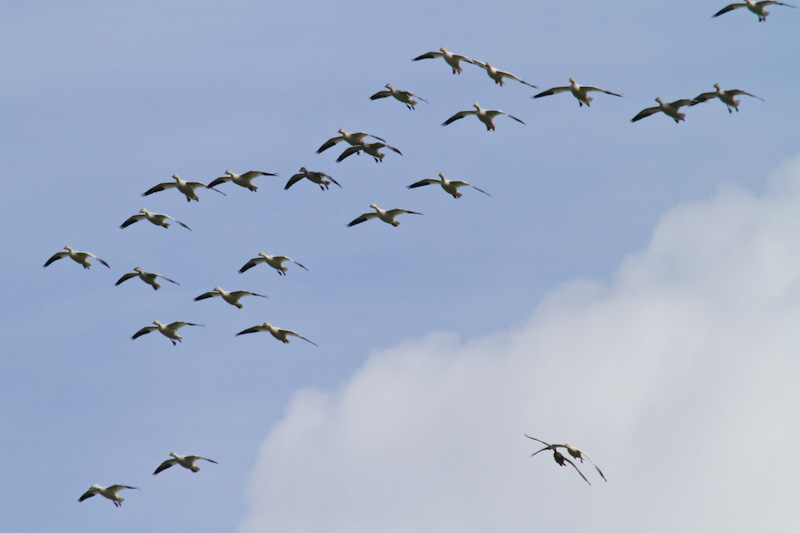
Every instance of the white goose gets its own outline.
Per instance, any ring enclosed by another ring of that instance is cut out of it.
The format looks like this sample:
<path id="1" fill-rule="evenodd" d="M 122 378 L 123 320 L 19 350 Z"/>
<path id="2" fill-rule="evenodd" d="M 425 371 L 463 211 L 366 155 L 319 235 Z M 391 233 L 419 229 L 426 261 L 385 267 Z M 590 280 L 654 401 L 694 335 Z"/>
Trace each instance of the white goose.
<path id="1" fill-rule="evenodd" d="M 679 109 L 684 106 L 690 106 L 698 103 L 694 100 L 688 99 L 684 99 L 669 103 L 664 103 L 660 97 L 656 97 L 655 101 L 659 102 L 659 106 L 655 107 L 646 108 L 638 113 L 630 122 L 635 122 L 658 112 L 662 112 L 671 118 L 677 123 L 685 119 L 685 114 L 680 112 Z"/>
<path id="2" fill-rule="evenodd" d="M 385 87 L 389 90 L 382 90 L 377 92 L 370 97 L 371 100 L 375 100 L 385 98 L 390 96 L 405 104 L 409 110 L 414 110 L 418 101 L 413 99 L 416 98 L 421 101 L 428 103 L 428 101 L 409 91 L 399 90 L 394 89 L 391 84 L 386 83 Z"/>
<path id="3" fill-rule="evenodd" d="M 134 334 L 131 338 L 134 340 L 153 331 L 158 331 L 171 340 L 173 345 L 176 345 L 176 341 L 181 343 L 182 339 L 178 334 L 177 331 L 184 326 L 196 326 L 205 327 L 201 324 L 190 323 L 178 321 L 165 325 L 156 319 L 153 323 L 156 326 L 148 326 L 141 329 Z"/>
<path id="4" fill-rule="evenodd" d="M 499 70 L 492 66 L 488 61 L 484 63 L 477 60 L 473 60 L 472 63 L 477 66 L 485 70 L 488 76 L 498 85 L 503 86 L 504 84 L 503 78 L 509 78 L 533 88 L 537 88 L 537 86 L 531 84 L 508 72 Z"/>
<path id="5" fill-rule="evenodd" d="M 181 285 L 179 283 L 160 274 L 156 273 L 151 273 L 143 271 L 140 267 L 135 267 L 133 272 L 124 274 L 114 285 L 117 286 L 131 278 L 138 277 L 144 282 L 152 286 L 154 290 L 158 290 L 161 286 L 157 281 L 158 277 L 177 285 Z"/>
<path id="6" fill-rule="evenodd" d="M 219 177 L 213 180 L 207 187 L 212 188 L 220 184 L 231 181 L 235 184 L 248 189 L 251 191 L 256 192 L 258 188 L 255 184 L 252 183 L 252 180 L 260 176 L 278 176 L 278 174 L 252 170 L 246 172 L 242 174 L 236 174 L 229 170 L 225 171 L 226 176 Z"/>
<path id="7" fill-rule="evenodd" d="M 74 250 L 67 244 L 64 248 L 67 252 L 57 252 L 47 260 L 43 267 L 46 267 L 52 263 L 65 257 L 69 257 L 76 262 L 82 265 L 85 269 L 89 269 L 91 265 L 88 260 L 90 257 L 107 267 L 110 268 L 106 262 L 93 254 L 88 252 L 82 252 Z"/>
<path id="8" fill-rule="evenodd" d="M 161 472 L 177 464 L 196 473 L 201 469 L 194 464 L 198 460 L 204 460 L 215 464 L 219 464 L 214 460 L 194 455 L 181 456 L 174 452 L 168 454 L 174 458 L 163 461 L 153 473 L 152 475 L 156 475 Z"/>
<path id="9" fill-rule="evenodd" d="M 263 252 L 259 252 L 258 256 L 249 260 L 239 271 L 240 274 L 261 263 L 265 263 L 276 270 L 279 275 L 285 276 L 288 268 L 283 265 L 284 262 L 288 261 L 293 263 L 306 270 L 308 270 L 306 267 L 290 258 L 285 256 L 273 256 L 267 255 Z"/>
<path id="10" fill-rule="evenodd" d="M 385 156 L 385 154 L 380 152 L 380 148 L 387 148 L 397 153 L 402 156 L 400 150 L 383 142 L 371 143 L 361 142 L 363 143 L 349 147 L 343 151 L 341 155 L 337 158 L 336 162 L 339 163 L 354 153 L 358 153 L 363 151 L 374 158 L 375 162 L 381 162 Z"/>
<path id="11" fill-rule="evenodd" d="M 192 200 L 199 201 L 195 191 L 199 187 L 210 188 L 221 194 L 226 195 L 222 192 L 215 189 L 214 190 L 212 185 L 206 185 L 200 182 L 189 182 L 182 179 L 176 174 L 172 174 L 172 178 L 176 180 L 175 182 L 167 182 L 158 184 L 142 194 L 142 196 L 147 196 L 154 193 L 168 189 L 175 188 L 185 196 L 188 203 Z"/>
<path id="12" fill-rule="evenodd" d="M 717 98 L 725 104 L 729 113 L 732 113 L 732 109 L 738 112 L 738 108 L 740 101 L 735 99 L 735 96 L 744 95 L 749 96 L 764 101 L 763 99 L 750 93 L 738 89 L 728 90 L 722 90 L 719 84 L 714 83 L 716 91 L 703 93 L 694 98 L 695 102 L 700 103 L 715 98 Z"/>
<path id="13" fill-rule="evenodd" d="M 133 489 L 138 490 L 138 487 L 117 484 L 108 487 L 104 487 L 99 485 L 94 484 L 77 500 L 81 502 L 98 494 L 112 501 L 116 507 L 120 507 L 124 500 L 125 499 L 118 495 L 118 491 L 125 489 Z"/>
<path id="14" fill-rule="evenodd" d="M 756 2 L 752 0 L 745 0 L 745 3 L 733 3 L 728 5 L 712 16 L 714 18 L 739 8 L 746 8 L 750 11 L 758 16 L 759 23 L 765 21 L 767 16 L 769 13 L 764 9 L 769 5 L 777 5 L 795 8 L 796 6 L 782 2 L 772 1 L 762 1 Z"/>
<path id="15" fill-rule="evenodd" d="M 514 120 L 524 125 L 525 123 L 521 120 L 500 110 L 488 110 L 481 108 L 479 104 L 476 103 L 472 105 L 477 109 L 474 111 L 460 111 L 442 123 L 442 126 L 446 126 L 457 120 L 474 114 L 486 127 L 488 131 L 496 130 L 492 119 L 499 115 L 505 115 Z"/>
<path id="16" fill-rule="evenodd" d="M 165 227 L 163 228 L 168 228 L 170 224 L 165 220 L 171 220 L 187 229 L 191 231 L 189 227 L 182 222 L 168 215 L 155 213 L 148 211 L 146 208 L 139 209 L 141 214 L 134 215 L 130 217 L 119 226 L 123 229 L 141 220 L 145 219 L 155 225 Z"/>
<path id="17" fill-rule="evenodd" d="M 226 302 L 240 309 L 244 306 L 238 301 L 245 296 L 254 296 L 268 298 L 267 296 L 247 291 L 234 291 L 228 292 L 217 286 L 212 291 L 204 293 L 195 298 L 194 301 L 199 301 L 213 297 L 221 297 Z"/>
<path id="18" fill-rule="evenodd" d="M 401 214 L 413 214 L 422 215 L 422 213 L 401 209 L 397 209 L 383 210 L 373 203 L 369 206 L 377 211 L 363 214 L 347 224 L 348 228 L 374 218 L 378 218 L 382 221 L 397 227 L 400 223 L 394 218 Z"/>
<path id="19" fill-rule="evenodd" d="M 468 63 L 473 63 L 473 60 L 465 56 L 451 53 L 443 47 L 441 47 L 439 52 L 433 51 L 423 54 L 411 60 L 416 61 L 433 58 L 443 58 L 445 61 L 452 69 L 452 74 L 460 74 L 463 70 L 460 65 L 460 61 L 464 61 Z"/>
<path id="20" fill-rule="evenodd" d="M 563 92 L 570 91 L 575 98 L 579 100 L 579 108 L 585 104 L 588 108 L 593 99 L 588 96 L 588 92 L 599 92 L 619 97 L 622 97 L 622 95 L 592 86 L 582 86 L 575 82 L 574 78 L 569 78 L 570 84 L 569 86 L 554 87 L 548 90 L 542 92 L 532 97 L 533 98 L 539 98 Z"/>
<path id="21" fill-rule="evenodd" d="M 262 325 L 254 326 L 236 334 L 236 336 L 253 333 L 262 332 L 268 332 L 275 338 L 284 343 L 289 343 L 288 336 L 293 336 L 304 340 L 316 346 L 319 346 L 312 341 L 293 331 L 274 327 L 268 322 L 264 322 Z"/>
<path id="22" fill-rule="evenodd" d="M 341 185 L 333 178 L 329 175 L 323 172 L 312 171 L 308 171 L 305 167 L 301 167 L 299 172 L 290 177 L 283 190 L 288 190 L 293 185 L 302 179 L 306 178 L 320 186 L 321 190 L 326 190 L 332 182 L 341 188 Z"/>
<path id="23" fill-rule="evenodd" d="M 461 197 L 462 193 L 458 191 L 458 188 L 466 186 L 471 187 L 480 192 L 490 196 L 490 194 L 464 181 L 453 181 L 447 180 L 441 172 L 439 174 L 440 179 L 423 179 L 406 187 L 410 189 L 435 184 L 439 184 L 443 190 L 457 199 Z"/>
<path id="24" fill-rule="evenodd" d="M 352 145 L 358 145 L 362 143 L 365 137 L 371 137 L 380 141 L 385 142 L 385 140 L 374 135 L 363 132 L 350 133 L 345 130 L 340 128 L 338 131 L 341 135 L 336 137 L 332 137 L 321 146 L 316 152 L 318 154 L 324 151 L 338 143 L 344 141 Z"/>
<path id="25" fill-rule="evenodd" d="M 579 460 L 583 463 L 585 459 L 589 460 L 601 477 L 607 482 L 607 480 L 601 470 L 587 454 L 575 447 L 568 444 L 551 444 L 536 438 L 526 435 L 526 437 L 546 445 L 545 447 L 532 454 L 531 456 L 535 455 L 543 451 L 550 450 L 556 450 L 556 448 L 565 448 L 572 457 Z"/>

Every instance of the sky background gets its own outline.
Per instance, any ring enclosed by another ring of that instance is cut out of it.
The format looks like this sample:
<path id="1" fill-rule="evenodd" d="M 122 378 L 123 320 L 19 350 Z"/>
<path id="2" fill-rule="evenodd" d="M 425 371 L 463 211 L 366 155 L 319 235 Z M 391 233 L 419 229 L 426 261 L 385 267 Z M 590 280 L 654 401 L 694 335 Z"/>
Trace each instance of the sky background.
<path id="1" fill-rule="evenodd" d="M 529 531 L 535 528 L 613 532 L 797 530 L 800 459 L 790 448 L 800 437 L 797 349 L 800 336 L 800 107 L 797 100 L 800 11 L 774 5 L 765 24 L 744 9 L 711 19 L 725 2 L 669 2 L 409 2 L 393 4 L 298 2 L 29 2 L 4 5 L 0 28 L 3 99 L 0 150 L 4 168 L 0 380 L 0 449 L 6 465 L 0 478 L 0 515 L 7 531 Z M 631 125 L 630 119 L 659 96 L 669 102 L 713 90 L 713 83 L 754 93 L 732 115 L 716 100 L 688 109 L 681 125 L 660 114 Z M 278 172 L 256 180 L 257 194 L 229 183 L 189 204 L 174 190 L 139 196 L 173 174 L 208 183 L 226 170 Z M 364 155 L 335 163 L 341 145 L 317 155 L 314 151 L 341 128 L 377 134 L 402 151 L 377 164 Z M 584 465 L 591 486 L 538 450 L 523 434 L 582 447 L 602 466 L 608 484 Z M 476 66 L 454 77 L 443 60 L 409 61 L 440 46 L 517 74 L 539 90 L 510 81 L 499 88 Z M 572 78 L 625 96 L 597 95 L 588 110 L 567 93 L 533 100 L 535 94 Z M 526 126 L 500 116 L 492 133 L 471 116 L 442 129 L 441 122 L 476 103 L 518 116 Z M 397 229 L 377 221 L 345 227 L 373 203 L 423 212 L 401 218 Z M 158 333 L 130 341 L 131 335 L 154 320 L 195 322 L 176 347 Z M 265 321 L 297 331 L 318 344 L 281 344 L 266 333 L 236 337 L 234 333 Z M 120 510 L 101 497 L 76 503 L 92 483 L 137 485 Z M 475 184 L 492 197 L 467 188 L 457 201 L 437 187 L 404 188 L 439 173 Z M 196 474 L 177 468 L 150 476 L 171 451 L 214 458 Z M 299 260 L 283 278 L 262 264 L 240 276 L 237 270 L 260 251 Z M 192 227 L 118 226 L 142 207 L 172 216 Z M 269 295 L 244 300 L 241 311 L 217 299 L 194 302 L 192 298 L 217 286 Z M 301 166 L 328 173 L 343 185 L 324 192 L 305 180 L 284 191 L 284 184 Z M 412 112 L 397 100 L 368 100 L 387 83 L 429 99 Z M 66 244 L 107 260 L 86 270 L 68 259 L 40 267 Z M 177 280 L 156 292 L 136 279 L 113 285 L 136 266 Z"/>

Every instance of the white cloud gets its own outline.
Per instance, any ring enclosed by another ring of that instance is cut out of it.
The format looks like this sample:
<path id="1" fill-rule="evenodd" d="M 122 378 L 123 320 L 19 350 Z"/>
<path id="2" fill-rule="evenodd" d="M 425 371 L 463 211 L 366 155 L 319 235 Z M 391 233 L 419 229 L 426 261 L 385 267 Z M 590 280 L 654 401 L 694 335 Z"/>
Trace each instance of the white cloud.
<path id="1" fill-rule="evenodd" d="M 678 206 L 662 218 L 647 249 L 624 260 L 609 283 L 578 281 L 558 288 L 539 304 L 523 328 L 464 341 L 450 333 L 434 333 L 373 354 L 362 368 L 336 391 L 305 390 L 296 395 L 284 416 L 262 445 L 247 497 L 250 510 L 238 531 L 415 532 L 535 530 L 629 532 L 800 530 L 797 442 L 800 438 L 800 177 L 800 157 L 774 171 L 763 194 L 723 188 L 711 200 Z M 523 437 L 526 432 L 552 442 L 567 441 L 587 450 L 603 469 L 610 482 L 604 483 L 587 464 L 582 469 L 594 486 L 587 486 L 571 468 L 559 468 L 548 453 L 529 458 L 537 444 Z"/>

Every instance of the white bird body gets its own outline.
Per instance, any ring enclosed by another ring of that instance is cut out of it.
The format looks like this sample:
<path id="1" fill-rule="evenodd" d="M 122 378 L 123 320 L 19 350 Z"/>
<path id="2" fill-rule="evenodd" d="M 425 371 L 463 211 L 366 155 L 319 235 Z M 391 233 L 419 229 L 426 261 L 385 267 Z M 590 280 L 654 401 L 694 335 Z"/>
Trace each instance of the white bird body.
<path id="1" fill-rule="evenodd" d="M 199 301 L 213 297 L 221 297 L 226 302 L 240 309 L 244 306 L 238 301 L 245 296 L 256 296 L 265 298 L 269 298 L 267 296 L 246 291 L 226 291 L 217 285 L 212 291 L 204 293 L 194 299 L 194 301 Z"/>
<path id="2" fill-rule="evenodd" d="M 166 220 L 171 220 L 185 228 L 191 231 L 191 228 L 182 222 L 168 215 L 150 212 L 145 207 L 139 210 L 141 214 L 134 215 L 130 217 L 119 226 L 123 229 L 141 220 L 145 219 L 155 225 L 167 228 L 171 225 Z"/>
<path id="3" fill-rule="evenodd" d="M 321 190 L 327 190 L 330 183 L 334 183 L 341 188 L 341 185 L 333 178 L 329 175 L 323 172 L 313 171 L 308 171 L 305 167 L 301 167 L 299 172 L 290 177 L 284 188 L 286 190 L 299 181 L 304 178 L 310 180 L 310 181 L 319 185 Z"/>
<path id="4" fill-rule="evenodd" d="M 383 210 L 374 203 L 369 206 L 377 211 L 375 212 L 364 213 L 346 225 L 349 227 L 353 226 L 374 218 L 378 218 L 382 221 L 397 227 L 400 223 L 394 218 L 401 214 L 413 214 L 422 215 L 422 213 L 401 209 L 397 209 Z"/>
<path id="5" fill-rule="evenodd" d="M 495 126 L 493 122 L 493 118 L 499 115 L 505 115 L 524 125 L 525 123 L 518 118 L 499 110 L 488 110 L 484 109 L 477 103 L 472 105 L 477 109 L 473 111 L 468 110 L 464 111 L 460 111 L 442 123 L 442 126 L 446 126 L 455 121 L 470 115 L 475 115 L 486 127 L 488 132 L 495 130 Z"/>
<path id="6" fill-rule="evenodd" d="M 473 63 L 473 60 L 465 56 L 451 53 L 443 47 L 441 47 L 439 52 L 434 51 L 423 54 L 411 60 L 416 61 L 433 58 L 443 58 L 445 61 L 452 69 L 452 74 L 460 74 L 463 70 L 460 65 L 460 61 L 464 61 L 469 63 Z"/>
<path id="7" fill-rule="evenodd" d="M 499 70 L 492 66 L 489 61 L 484 63 L 477 60 L 473 60 L 472 63 L 477 66 L 485 70 L 488 76 L 498 85 L 503 86 L 504 84 L 503 78 L 509 78 L 536 89 L 536 86 L 529 83 L 508 72 Z"/>
<path id="8" fill-rule="evenodd" d="M 125 499 L 118 495 L 118 492 L 123 489 L 133 489 L 138 490 L 138 487 L 128 486 L 119 484 L 106 487 L 94 484 L 77 500 L 81 502 L 98 494 L 112 501 L 116 507 L 120 507 Z"/>
<path id="9" fill-rule="evenodd" d="M 385 156 L 385 154 L 380 152 L 380 148 L 387 148 L 401 155 L 400 150 L 383 142 L 371 143 L 362 142 L 359 144 L 351 146 L 344 150 L 342 154 L 337 158 L 336 163 L 340 162 L 354 153 L 358 153 L 362 151 L 373 157 L 376 162 L 381 162 Z"/>
<path id="10" fill-rule="evenodd" d="M 735 96 L 744 95 L 752 97 L 763 101 L 763 99 L 750 93 L 738 89 L 728 90 L 722 90 L 719 84 L 713 84 L 717 91 L 713 92 L 702 93 L 693 99 L 698 103 L 704 102 L 714 98 L 717 98 L 726 105 L 729 113 L 732 113 L 732 109 L 738 112 L 738 108 L 740 101 L 735 99 Z"/>
<path id="11" fill-rule="evenodd" d="M 332 137 L 321 146 L 315 153 L 320 153 L 340 142 L 344 141 L 351 145 L 355 146 L 359 145 L 363 142 L 365 137 L 371 137 L 380 141 L 385 142 L 385 140 L 374 135 L 363 132 L 350 133 L 345 130 L 340 128 L 338 131 L 341 135 L 336 137 Z"/>
<path id="12" fill-rule="evenodd" d="M 653 107 L 647 108 L 639 112 L 630 122 L 635 122 L 658 112 L 662 112 L 671 118 L 677 123 L 681 121 L 685 120 L 685 114 L 680 112 L 679 109 L 684 106 L 690 106 L 698 103 L 694 100 L 688 99 L 684 99 L 669 103 L 664 103 L 659 96 L 655 100 L 659 103 L 659 107 Z"/>
<path id="13" fill-rule="evenodd" d="M 278 328 L 273 326 L 268 322 L 264 322 L 262 325 L 254 326 L 236 334 L 236 336 L 253 333 L 262 332 L 268 332 L 276 339 L 288 344 L 289 342 L 288 336 L 292 336 L 300 338 L 316 346 L 319 346 L 310 340 L 295 332 L 290 330 Z"/>
<path id="14" fill-rule="evenodd" d="M 750 11 L 758 16 L 759 23 L 765 21 L 767 16 L 769 13 L 765 8 L 769 5 L 780 5 L 782 6 L 796 8 L 794 5 L 776 1 L 762 1 L 746 0 L 742 3 L 733 3 L 728 5 L 712 16 L 714 18 L 739 8 L 746 8 Z"/>
<path id="15" fill-rule="evenodd" d="M 214 188 L 210 185 L 206 185 L 200 182 L 189 182 L 182 179 L 176 174 L 172 174 L 172 178 L 176 180 L 175 182 L 167 182 L 158 184 L 142 194 L 142 196 L 147 196 L 154 193 L 172 188 L 175 188 L 185 196 L 188 203 L 192 200 L 199 201 L 195 191 L 196 189 L 201 187 L 206 188 Z M 224 195 L 221 191 L 214 190 L 217 192 Z"/>
<path id="16" fill-rule="evenodd" d="M 291 262 L 308 271 L 306 267 L 290 258 L 285 256 L 272 256 L 268 255 L 263 252 L 259 252 L 258 256 L 249 260 L 239 271 L 240 274 L 261 263 L 265 263 L 276 270 L 279 275 L 285 275 L 288 270 L 288 268 L 282 264 L 287 261 Z"/>
<path id="17" fill-rule="evenodd" d="M 203 457 L 192 455 L 183 456 L 171 451 L 170 455 L 174 458 L 166 460 L 159 465 L 152 475 L 156 475 L 161 472 L 177 464 L 196 473 L 201 469 L 194 464 L 198 460 L 204 460 L 215 464 L 219 464 L 216 461 Z"/>
<path id="18" fill-rule="evenodd" d="M 252 170 L 241 174 L 236 174 L 229 170 L 225 171 L 226 176 L 219 177 L 213 180 L 207 187 L 212 188 L 220 184 L 231 181 L 235 184 L 248 189 L 251 191 L 256 192 L 258 188 L 252 181 L 254 178 L 261 176 L 276 176 L 279 174 Z"/>
<path id="19" fill-rule="evenodd" d="M 427 179 L 421 180 L 408 186 L 409 189 L 435 184 L 439 184 L 443 190 L 457 199 L 461 197 L 462 193 L 458 191 L 459 188 L 466 186 L 471 187 L 484 194 L 491 196 L 490 194 L 464 181 L 447 180 L 441 171 L 439 174 L 440 179 Z"/>
<path id="20" fill-rule="evenodd" d="M 190 323 L 177 321 L 166 325 L 157 320 L 153 321 L 154 326 L 148 326 L 141 329 L 132 336 L 132 340 L 149 333 L 153 331 L 158 331 L 171 340 L 173 345 L 176 345 L 176 341 L 181 343 L 182 339 L 178 334 L 177 331 L 184 326 L 204 326 L 201 324 Z"/>
<path id="21" fill-rule="evenodd" d="M 581 86 L 573 78 L 569 78 L 570 85 L 566 86 L 554 87 L 548 90 L 542 92 L 532 97 L 533 98 L 538 98 L 568 91 L 579 101 L 579 108 L 585 104 L 588 108 L 593 99 L 588 96 L 588 92 L 600 92 L 614 96 L 621 97 L 622 95 L 592 86 Z"/>
<path id="22" fill-rule="evenodd" d="M 152 286 L 154 290 L 158 290 L 161 286 L 157 281 L 158 277 L 177 285 L 181 285 L 180 284 L 158 273 L 151 273 L 143 271 L 140 267 L 135 267 L 133 272 L 124 274 L 115 284 L 116 287 L 125 281 L 134 277 L 139 277 L 144 282 Z"/>
<path id="23" fill-rule="evenodd" d="M 47 260 L 43 267 L 45 267 L 58 260 L 67 257 L 80 264 L 86 269 L 90 269 L 91 265 L 88 259 L 91 257 L 110 269 L 108 264 L 103 260 L 91 253 L 73 250 L 68 244 L 64 248 L 67 252 L 57 252 Z"/>
<path id="24" fill-rule="evenodd" d="M 420 97 L 409 91 L 399 90 L 394 89 L 391 84 L 386 83 L 385 87 L 389 90 L 378 91 L 370 97 L 371 100 L 375 100 L 388 97 L 390 96 L 403 103 L 411 110 L 414 110 L 417 103 L 419 103 L 413 98 L 416 98 L 424 102 L 428 103 L 428 101 Z"/>

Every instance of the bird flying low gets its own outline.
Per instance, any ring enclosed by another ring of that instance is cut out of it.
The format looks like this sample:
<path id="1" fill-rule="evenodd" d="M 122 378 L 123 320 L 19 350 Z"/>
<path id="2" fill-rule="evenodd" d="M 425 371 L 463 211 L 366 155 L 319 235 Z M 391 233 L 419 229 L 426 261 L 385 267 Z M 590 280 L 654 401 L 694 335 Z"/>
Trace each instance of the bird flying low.
<path id="1" fill-rule="evenodd" d="M 630 122 L 635 122 L 658 112 L 662 112 L 674 120 L 676 124 L 685 119 L 685 114 L 680 112 L 679 109 L 684 106 L 691 106 L 697 103 L 695 100 L 687 99 L 678 100 L 670 103 L 664 103 L 660 97 L 656 97 L 655 101 L 659 102 L 659 106 L 646 108 L 638 113 Z"/>
<path id="2" fill-rule="evenodd" d="M 491 196 L 490 194 L 464 181 L 453 181 L 447 180 L 441 172 L 439 174 L 440 179 L 423 179 L 406 187 L 409 189 L 435 184 L 439 184 L 448 194 L 450 194 L 457 199 L 461 197 L 462 193 L 458 191 L 458 188 L 468 186 L 486 195 Z"/>
<path id="3" fill-rule="evenodd" d="M 252 181 L 255 178 L 261 176 L 278 176 L 278 174 L 252 170 L 246 172 L 242 174 L 236 174 L 229 170 L 225 171 L 226 176 L 219 177 L 213 180 L 207 187 L 212 188 L 220 184 L 231 181 L 235 184 L 248 189 L 251 191 L 256 192 L 258 188 Z"/>
<path id="4" fill-rule="evenodd" d="M 192 200 L 199 201 L 195 191 L 199 187 L 210 188 L 216 192 L 224 195 L 226 194 L 213 188 L 213 185 L 206 185 L 200 182 L 187 182 L 180 178 L 177 174 L 173 174 L 172 178 L 176 180 L 175 182 L 167 182 L 158 184 L 142 194 L 142 196 L 147 196 L 154 193 L 172 188 L 177 188 L 178 191 L 185 195 L 188 203 Z"/>
<path id="5" fill-rule="evenodd" d="M 316 346 L 319 346 L 312 341 L 293 331 L 274 327 L 269 322 L 265 322 L 261 325 L 258 325 L 244 330 L 236 334 L 236 336 L 253 333 L 262 332 L 268 332 L 275 338 L 288 345 L 289 341 L 288 336 L 293 336 L 304 340 Z"/>
<path id="6" fill-rule="evenodd" d="M 351 146 L 344 150 L 342 154 L 337 158 L 336 162 L 339 163 L 354 153 L 358 153 L 362 151 L 372 156 L 376 162 L 381 162 L 385 156 L 385 154 L 380 152 L 380 148 L 387 148 L 402 156 L 403 154 L 396 148 L 382 142 L 372 143 L 361 142 L 360 144 Z"/>
<path id="7" fill-rule="evenodd" d="M 149 273 L 144 271 L 139 267 L 135 267 L 133 272 L 124 274 L 115 284 L 116 287 L 125 281 L 134 277 L 139 277 L 144 282 L 152 286 L 154 290 L 158 290 L 161 286 L 157 281 L 158 277 L 177 285 L 181 285 L 179 283 L 160 274 L 156 273 Z"/>
<path id="8" fill-rule="evenodd" d="M 569 86 L 561 86 L 552 88 L 535 95 L 531 98 L 539 98 L 563 92 L 570 91 L 575 98 L 579 100 L 579 107 L 581 107 L 585 104 L 588 108 L 593 99 L 588 96 L 588 92 L 599 92 L 619 97 L 622 97 L 622 95 L 592 86 L 582 86 L 575 82 L 574 78 L 569 78 L 570 84 Z"/>
<path id="9" fill-rule="evenodd" d="M 405 104 L 408 109 L 413 110 L 418 102 L 412 98 L 416 98 L 421 101 L 428 103 L 428 101 L 420 97 L 409 91 L 399 90 L 394 89 L 391 84 L 386 83 L 385 87 L 389 90 L 382 90 L 377 92 L 370 97 L 370 100 L 375 100 L 385 98 L 390 96 Z"/>
<path id="10" fill-rule="evenodd" d="M 224 301 L 240 309 L 244 306 L 238 301 L 245 296 L 254 296 L 268 298 L 267 296 L 247 291 L 234 291 L 228 292 L 217 286 L 212 291 L 204 293 L 195 298 L 194 301 L 199 301 L 213 297 L 222 297 Z"/>
<path id="11" fill-rule="evenodd" d="M 504 84 L 503 78 L 508 78 L 519 82 L 533 88 L 537 88 L 537 86 L 531 84 L 508 72 L 499 70 L 492 66 L 488 61 L 484 63 L 474 59 L 471 63 L 485 70 L 488 76 L 498 85 L 503 86 Z"/>
<path id="12" fill-rule="evenodd" d="M 118 491 L 125 489 L 133 489 L 138 490 L 138 487 L 117 484 L 108 487 L 104 487 L 99 485 L 94 484 L 77 500 L 81 502 L 98 494 L 112 501 L 115 506 L 120 507 L 125 499 L 118 495 Z"/>
<path id="13" fill-rule="evenodd" d="M 750 11 L 758 16 L 758 22 L 764 22 L 769 13 L 765 8 L 769 5 L 778 5 L 787 7 L 796 8 L 794 5 L 776 1 L 762 1 L 756 2 L 752 0 L 745 0 L 745 2 L 739 3 L 733 3 L 728 5 L 712 16 L 714 18 L 739 8 L 746 8 Z"/>
<path id="14" fill-rule="evenodd" d="M 374 218 L 377 218 L 396 227 L 400 224 L 395 218 L 397 216 L 401 214 L 413 214 L 422 215 L 422 213 L 401 209 L 397 209 L 383 210 L 374 203 L 369 206 L 377 211 L 363 214 L 347 224 L 348 228 Z"/>
<path id="15" fill-rule="evenodd" d="M 452 69 L 452 74 L 460 74 L 463 70 L 460 65 L 460 61 L 464 61 L 468 63 L 473 63 L 473 60 L 465 56 L 451 53 L 442 46 L 437 53 L 437 51 L 432 51 L 421 55 L 411 60 L 416 61 L 433 58 L 443 58 L 444 60 Z"/>
<path id="16" fill-rule="evenodd" d="M 148 326 L 141 329 L 134 334 L 130 339 L 134 340 L 141 336 L 157 330 L 163 335 L 170 339 L 173 345 L 177 345 L 176 341 L 181 342 L 183 338 L 178 335 L 177 330 L 185 326 L 196 326 L 205 327 L 201 324 L 190 323 L 177 321 L 166 325 L 157 320 L 153 321 L 154 326 Z"/>
<path id="17" fill-rule="evenodd" d="M 575 447 L 568 444 L 550 444 L 534 437 L 529 436 L 526 434 L 525 436 L 529 438 L 545 445 L 545 447 L 533 453 L 531 457 L 543 451 L 550 450 L 556 452 L 558 448 L 563 448 L 567 450 L 570 456 L 581 461 L 582 464 L 586 458 L 594 467 L 603 480 L 607 482 L 607 480 L 601 470 L 587 454 Z M 556 461 L 562 466 L 564 465 L 557 458 Z M 589 481 L 581 474 L 584 480 Z"/>
<path id="18" fill-rule="evenodd" d="M 365 137 L 371 137 L 380 141 L 386 142 L 384 139 L 365 132 L 359 132 L 351 133 L 341 128 L 337 131 L 342 135 L 336 137 L 332 137 L 321 146 L 316 152 L 318 154 L 324 151 L 338 143 L 344 141 L 351 145 L 360 145 L 363 141 Z"/>
<path id="19" fill-rule="evenodd" d="M 725 104 L 729 113 L 730 113 L 734 110 L 738 112 L 738 108 L 740 101 L 735 99 L 735 96 L 744 95 L 749 96 L 764 101 L 762 98 L 738 89 L 726 90 L 722 90 L 719 84 L 713 84 L 717 91 L 702 93 L 694 98 L 695 103 L 701 103 L 714 98 L 717 98 Z"/>
<path id="20" fill-rule="evenodd" d="M 170 452 L 170 455 L 174 458 L 163 461 L 153 473 L 152 475 L 156 475 L 165 470 L 177 464 L 196 473 L 201 469 L 194 464 L 198 460 L 204 460 L 215 464 L 219 464 L 214 460 L 194 455 L 181 456 L 174 452 Z"/>
<path id="21" fill-rule="evenodd" d="M 285 256 L 273 256 L 267 255 L 263 252 L 259 252 L 258 256 L 249 260 L 238 272 L 241 274 L 260 263 L 265 263 L 276 270 L 279 275 L 285 276 L 288 268 L 283 265 L 284 262 L 288 261 L 293 263 L 306 270 L 308 270 L 306 267 L 290 258 Z"/>
<path id="22" fill-rule="evenodd" d="M 493 122 L 493 118 L 499 115 L 505 115 L 514 120 L 524 125 L 526 124 L 518 118 L 499 110 L 486 110 L 480 107 L 478 103 L 472 105 L 477 109 L 474 111 L 467 110 L 458 112 L 441 124 L 443 126 L 447 126 L 455 121 L 470 115 L 475 115 L 486 127 L 488 132 L 495 130 L 495 126 Z"/>
<path id="23" fill-rule="evenodd" d="M 141 220 L 145 219 L 155 225 L 164 227 L 167 228 L 171 225 L 166 220 L 171 220 L 183 227 L 191 231 L 191 228 L 182 222 L 168 215 L 155 213 L 148 211 L 145 207 L 140 210 L 140 214 L 134 215 L 130 217 L 121 224 L 119 228 L 123 229 Z"/>
<path id="24" fill-rule="evenodd" d="M 333 178 L 329 175 L 323 172 L 312 171 L 308 171 L 305 167 L 301 167 L 297 173 L 290 177 L 283 190 L 288 190 L 292 185 L 305 178 L 310 180 L 310 181 L 319 185 L 321 190 L 327 190 L 330 183 L 333 183 L 341 188 L 341 185 Z"/>
<path id="25" fill-rule="evenodd" d="M 57 252 L 47 260 L 43 267 L 46 267 L 52 263 L 65 257 L 69 257 L 76 262 L 82 265 L 85 269 L 89 269 L 92 266 L 88 259 L 91 257 L 108 268 L 110 268 L 108 264 L 103 260 L 91 253 L 73 250 L 68 244 L 64 248 L 67 252 Z"/>

